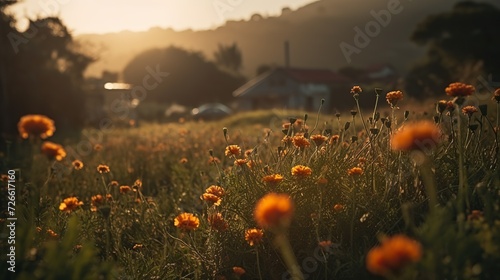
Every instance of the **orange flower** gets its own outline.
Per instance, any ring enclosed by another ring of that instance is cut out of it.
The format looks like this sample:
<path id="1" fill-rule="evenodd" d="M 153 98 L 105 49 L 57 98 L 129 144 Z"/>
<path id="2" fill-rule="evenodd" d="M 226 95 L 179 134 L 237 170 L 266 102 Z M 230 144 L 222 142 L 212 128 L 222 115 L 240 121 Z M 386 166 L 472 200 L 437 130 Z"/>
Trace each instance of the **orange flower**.
<path id="1" fill-rule="evenodd" d="M 241 276 L 246 273 L 245 269 L 241 268 L 243 267 L 238 267 L 236 266 L 232 268 L 234 273 L 238 276 Z"/>
<path id="2" fill-rule="evenodd" d="M 391 148 L 394 150 L 399 150 L 403 151 L 416 150 L 424 151 L 435 146 L 439 141 L 441 134 L 439 128 L 433 123 L 429 121 L 420 121 L 405 126 L 394 134 L 391 139 Z"/>
<path id="3" fill-rule="evenodd" d="M 223 231 L 227 229 L 228 228 L 228 224 L 223 218 L 221 213 L 217 213 L 208 216 L 208 221 L 211 227 L 216 230 L 219 231 Z"/>
<path id="4" fill-rule="evenodd" d="M 26 139 L 30 136 L 39 137 L 42 139 L 45 139 L 53 135 L 55 131 L 54 121 L 51 119 L 43 115 L 26 115 L 22 117 L 18 123 L 18 129 L 20 134 L 22 138 Z"/>
<path id="5" fill-rule="evenodd" d="M 230 156 L 239 156 L 241 153 L 241 148 L 237 145 L 230 145 L 226 147 L 225 151 L 225 155 L 229 157 Z"/>
<path id="6" fill-rule="evenodd" d="M 252 246 L 259 244 L 262 241 L 263 237 L 263 230 L 254 228 L 253 228 L 245 231 L 245 239 L 251 247 Z"/>
<path id="7" fill-rule="evenodd" d="M 143 244 L 134 244 L 133 248 L 131 249 L 136 250 L 138 250 L 143 248 L 144 247 Z"/>
<path id="8" fill-rule="evenodd" d="M 124 186 L 120 186 L 119 189 L 120 193 L 122 193 L 123 194 L 128 192 L 132 190 L 130 186 L 128 186 L 122 185 Z"/>
<path id="9" fill-rule="evenodd" d="M 344 210 L 344 206 L 341 204 L 335 204 L 333 208 L 335 212 L 340 212 Z"/>
<path id="10" fill-rule="evenodd" d="M 62 146 L 58 144 L 48 141 L 47 141 L 42 144 L 41 149 L 42 153 L 44 154 L 51 160 L 56 159 L 54 160 L 60 161 L 64 158 L 66 157 L 66 152 Z"/>
<path id="11" fill-rule="evenodd" d="M 326 185 L 328 183 L 328 179 L 324 177 L 319 177 L 321 178 L 318 178 L 316 182 L 318 183 L 316 184 L 322 185 Z"/>
<path id="12" fill-rule="evenodd" d="M 348 170 L 348 175 L 351 176 L 358 176 L 363 174 L 363 169 L 360 167 L 354 167 Z"/>
<path id="13" fill-rule="evenodd" d="M 210 194 L 216 195 L 216 196 L 220 197 L 224 196 L 225 192 L 224 188 L 214 185 L 212 185 L 206 189 L 205 192 L 205 193 Z"/>
<path id="14" fill-rule="evenodd" d="M 395 107 L 399 101 L 403 99 L 403 94 L 402 92 L 398 90 L 399 91 L 393 91 L 389 92 L 386 94 L 386 98 L 387 102 L 392 106 L 390 107 Z"/>
<path id="15" fill-rule="evenodd" d="M 102 174 L 103 173 L 109 173 L 110 171 L 110 170 L 109 166 L 101 164 L 99 166 L 98 164 L 97 171 Z"/>
<path id="16" fill-rule="evenodd" d="M 465 116 L 466 114 L 470 119 L 474 113 L 478 112 L 478 109 L 474 106 L 466 106 L 462 108 L 462 112 Z"/>
<path id="17" fill-rule="evenodd" d="M 290 195 L 285 194 L 269 193 L 260 199 L 257 203 L 254 210 L 254 218 L 259 226 L 263 228 L 274 228 L 289 225 L 294 211 L 294 206 L 292 201 L 289 196 Z"/>
<path id="18" fill-rule="evenodd" d="M 137 179 L 134 181 L 134 185 L 133 183 L 132 188 L 138 189 L 142 188 L 142 181 L 141 179 Z"/>
<path id="19" fill-rule="evenodd" d="M 82 169 L 84 165 L 82 161 L 78 160 L 74 160 L 72 163 L 73 166 L 75 170 L 80 170 Z"/>
<path id="20" fill-rule="evenodd" d="M 211 157 L 208 161 L 209 164 L 218 164 L 220 163 L 220 159 L 216 157 Z"/>
<path id="21" fill-rule="evenodd" d="M 325 241 L 320 241 L 318 244 L 318 245 L 321 249 L 323 251 L 329 251 L 331 246 L 332 246 L 333 243 L 329 240 L 323 240 Z"/>
<path id="22" fill-rule="evenodd" d="M 273 174 L 271 175 L 263 176 L 262 181 L 270 185 L 276 185 L 280 183 L 283 179 L 283 176 L 279 174 Z"/>
<path id="23" fill-rule="evenodd" d="M 234 161 L 234 165 L 239 166 L 245 166 L 247 164 L 247 160 L 245 159 L 237 159 Z"/>
<path id="24" fill-rule="evenodd" d="M 367 254 L 366 259 L 366 267 L 371 273 L 383 276 L 393 275 L 398 273 L 403 267 L 410 263 L 418 262 L 421 258 L 422 254 L 422 250 L 421 246 L 418 242 L 403 235 L 395 235 L 395 236 L 388 238 L 382 242 L 380 246 L 372 248 Z"/>
<path id="25" fill-rule="evenodd" d="M 95 144 L 93 148 L 95 151 L 101 151 L 103 148 L 103 146 L 99 144 Z"/>
<path id="26" fill-rule="evenodd" d="M 353 94 L 358 94 L 362 92 L 362 88 L 361 87 L 356 85 L 357 86 L 353 86 L 351 89 L 350 93 Z"/>
<path id="27" fill-rule="evenodd" d="M 330 144 L 334 144 L 337 143 L 338 139 L 339 141 L 340 136 L 338 135 L 332 135 L 330 138 L 329 142 Z"/>
<path id="28" fill-rule="evenodd" d="M 296 165 L 291 169 L 291 173 L 293 177 L 294 176 L 298 178 L 304 178 L 310 176 L 312 173 L 312 169 L 306 166 L 300 165 Z"/>
<path id="29" fill-rule="evenodd" d="M 188 231 L 197 229 L 199 226 L 199 219 L 191 213 L 180 213 L 174 220 L 174 226 L 179 228 L 183 230 L 187 230 Z"/>
<path id="30" fill-rule="evenodd" d="M 455 97 L 465 97 L 471 95 L 475 92 L 475 88 L 473 86 L 458 82 L 454 82 L 456 83 L 451 83 L 445 90 L 445 91 L 448 96 Z"/>
<path id="31" fill-rule="evenodd" d="M 95 212 L 96 210 L 97 212 L 97 207 L 101 205 L 104 201 L 104 197 L 102 195 L 98 194 L 99 195 L 92 196 L 91 199 L 91 211 Z"/>
<path id="32" fill-rule="evenodd" d="M 244 152 L 244 156 L 247 158 L 250 157 L 253 151 L 253 149 L 248 149 Z"/>
<path id="33" fill-rule="evenodd" d="M 221 202 L 221 198 L 219 196 L 212 194 L 208 193 L 204 193 L 201 197 L 201 199 L 208 202 L 213 204 L 214 205 L 219 206 Z"/>
<path id="34" fill-rule="evenodd" d="M 310 142 L 302 135 L 295 135 L 292 139 L 292 141 L 295 147 L 303 149 L 301 148 L 304 148 L 310 146 Z"/>
<path id="35" fill-rule="evenodd" d="M 112 187 L 118 187 L 119 185 L 118 181 L 114 180 L 112 181 L 108 184 Z"/>
<path id="36" fill-rule="evenodd" d="M 60 210 L 66 212 L 71 212 L 76 209 L 82 205 L 83 205 L 83 202 L 79 201 L 78 198 L 74 197 L 69 197 L 65 199 L 64 199 L 62 203 L 60 204 L 59 209 Z"/>
<path id="37" fill-rule="evenodd" d="M 313 141 L 317 147 L 318 146 L 319 146 L 323 144 L 327 139 L 327 137 L 323 135 L 317 134 L 316 135 L 312 135 L 310 138 L 312 142 Z"/>
<path id="38" fill-rule="evenodd" d="M 51 229 L 47 229 L 47 231 L 46 231 L 48 235 L 52 238 L 57 238 L 58 236 L 58 234 L 52 230 Z"/>
<path id="39" fill-rule="evenodd" d="M 188 163 L 188 159 L 184 157 L 180 159 L 179 162 L 180 164 L 184 164 Z"/>

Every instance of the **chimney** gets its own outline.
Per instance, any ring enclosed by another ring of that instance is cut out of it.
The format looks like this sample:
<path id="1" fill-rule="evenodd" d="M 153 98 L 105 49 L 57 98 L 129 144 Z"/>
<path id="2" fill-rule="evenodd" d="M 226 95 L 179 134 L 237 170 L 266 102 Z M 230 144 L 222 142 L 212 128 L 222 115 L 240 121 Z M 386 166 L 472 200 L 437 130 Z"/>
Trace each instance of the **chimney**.
<path id="1" fill-rule="evenodd" d="M 287 39 L 284 43 L 284 47 L 285 63 L 285 68 L 290 68 L 290 59 L 289 42 Z"/>

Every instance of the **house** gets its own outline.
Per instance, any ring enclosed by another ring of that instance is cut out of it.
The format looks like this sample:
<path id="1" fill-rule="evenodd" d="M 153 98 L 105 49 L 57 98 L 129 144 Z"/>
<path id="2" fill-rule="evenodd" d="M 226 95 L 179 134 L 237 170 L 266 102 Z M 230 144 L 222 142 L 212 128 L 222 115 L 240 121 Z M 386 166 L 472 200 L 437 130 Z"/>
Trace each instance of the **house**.
<path id="1" fill-rule="evenodd" d="M 325 101 L 324 107 L 328 109 L 332 108 L 332 92 L 339 88 L 348 88 L 349 80 L 345 77 L 330 70 L 326 69 L 310 69 L 281 67 L 277 67 L 266 72 L 252 79 L 234 91 L 233 95 L 237 100 L 238 108 L 242 110 L 248 110 L 278 108 L 297 109 L 308 111 L 317 110 L 323 98 Z"/>

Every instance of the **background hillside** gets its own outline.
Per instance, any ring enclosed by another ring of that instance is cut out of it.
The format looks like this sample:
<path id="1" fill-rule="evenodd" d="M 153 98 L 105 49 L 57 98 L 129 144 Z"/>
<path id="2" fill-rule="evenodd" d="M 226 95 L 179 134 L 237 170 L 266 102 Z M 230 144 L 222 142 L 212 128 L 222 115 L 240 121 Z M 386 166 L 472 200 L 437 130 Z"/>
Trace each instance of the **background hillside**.
<path id="1" fill-rule="evenodd" d="M 352 55 L 350 65 L 346 60 L 339 46 L 342 41 L 354 46 L 355 26 L 365 30 L 366 24 L 374 19 L 370 12 L 387 9 L 388 0 L 373 0 L 368 3 L 364 0 L 321 0 L 295 10 L 284 9 L 279 17 L 264 17 L 256 15 L 245 21 L 229 21 L 224 25 L 214 30 L 194 31 L 190 30 L 176 31 L 171 29 L 153 28 L 144 32 L 124 32 L 105 34 L 82 34 L 76 39 L 91 47 L 93 51 L 100 59 L 88 68 L 85 76 L 99 76 L 103 70 L 107 70 L 121 72 L 127 63 L 137 54 L 148 49 L 172 45 L 201 52 L 208 58 L 212 59 L 218 43 L 225 44 L 236 42 L 243 55 L 243 74 L 248 77 L 253 77 L 258 66 L 264 64 L 283 65 L 283 41 L 289 40 L 292 67 L 317 67 L 335 69 L 345 66 L 364 66 L 377 63 L 392 63 L 399 71 L 404 73 L 408 66 L 422 55 L 422 50 L 409 41 L 409 37 L 419 22 L 431 14 L 436 14 L 450 9 L 457 1 L 433 1 L 429 0 L 413 1 L 400 1 L 402 11 L 398 14 L 392 15 L 390 23 L 386 27 L 382 27 L 379 35 L 372 39 L 366 48 L 361 49 L 361 53 Z M 497 3 L 491 0 L 482 2 Z"/>

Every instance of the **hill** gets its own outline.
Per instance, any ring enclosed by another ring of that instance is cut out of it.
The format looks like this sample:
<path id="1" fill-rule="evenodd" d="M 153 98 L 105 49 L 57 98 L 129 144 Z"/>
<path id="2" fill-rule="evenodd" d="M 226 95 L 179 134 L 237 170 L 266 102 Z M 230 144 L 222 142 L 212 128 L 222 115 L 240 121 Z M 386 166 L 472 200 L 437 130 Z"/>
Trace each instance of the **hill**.
<path id="1" fill-rule="evenodd" d="M 98 53 L 100 60 L 88 69 L 86 76 L 99 76 L 102 70 L 122 71 L 125 65 L 137 54 L 148 49 L 172 45 L 201 52 L 211 60 L 218 43 L 227 44 L 236 42 L 243 52 L 243 74 L 250 78 L 254 75 L 258 66 L 262 64 L 273 64 L 282 65 L 284 60 L 283 42 L 287 39 L 290 43 L 290 64 L 296 67 L 313 67 L 337 69 L 344 66 L 365 66 L 371 64 L 390 63 L 403 73 L 413 61 L 419 58 L 423 51 L 410 42 L 408 38 L 419 22 L 429 15 L 448 10 L 458 1 L 439 1 L 425 0 L 417 1 L 373 0 L 368 3 L 364 0 L 321 0 L 294 10 L 284 9 L 280 16 L 272 17 L 252 16 L 249 20 L 229 21 L 214 30 L 193 31 L 191 30 L 177 31 L 170 29 L 155 28 L 142 32 L 123 31 L 118 33 L 100 34 L 84 34 L 77 37 L 79 41 L 92 46 L 94 52 Z M 485 2 L 497 3 L 491 0 Z M 356 35 L 359 39 L 356 44 Z"/>

